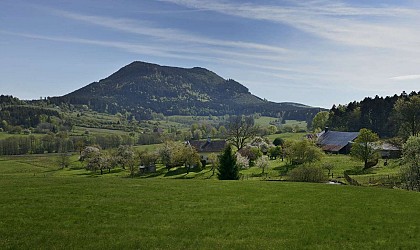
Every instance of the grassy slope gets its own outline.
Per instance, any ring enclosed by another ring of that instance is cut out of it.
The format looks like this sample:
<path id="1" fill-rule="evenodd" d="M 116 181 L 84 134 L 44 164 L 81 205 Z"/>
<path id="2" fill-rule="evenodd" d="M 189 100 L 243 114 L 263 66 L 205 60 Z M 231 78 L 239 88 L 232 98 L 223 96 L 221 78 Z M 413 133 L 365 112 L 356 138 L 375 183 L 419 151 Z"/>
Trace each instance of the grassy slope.
<path id="1" fill-rule="evenodd" d="M 0 158 L 0 249 L 15 248 L 137 248 L 148 249 L 152 248 L 193 249 L 201 248 L 248 249 L 268 249 L 301 248 L 314 249 L 361 248 L 392 249 L 396 248 L 413 249 L 419 247 L 420 237 L 420 193 L 393 190 L 319 184 L 249 181 L 188 180 L 123 178 L 128 173 L 121 173 L 93 177 L 82 170 L 57 170 L 53 165 L 53 159 L 40 156 L 31 162 L 9 158 Z"/>

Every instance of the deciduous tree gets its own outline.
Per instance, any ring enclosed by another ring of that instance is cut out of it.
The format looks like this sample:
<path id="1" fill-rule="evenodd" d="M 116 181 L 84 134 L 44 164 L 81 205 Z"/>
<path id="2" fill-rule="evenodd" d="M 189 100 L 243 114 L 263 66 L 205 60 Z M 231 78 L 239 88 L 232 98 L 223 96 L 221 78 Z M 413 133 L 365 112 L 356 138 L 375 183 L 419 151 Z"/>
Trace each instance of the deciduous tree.
<path id="1" fill-rule="evenodd" d="M 405 165 L 401 170 L 402 180 L 406 187 L 408 189 L 420 191 L 420 137 L 411 136 L 403 146 L 403 161 Z"/>
<path id="2" fill-rule="evenodd" d="M 246 144 L 246 142 L 257 134 L 258 128 L 254 123 L 254 118 L 251 116 L 231 116 L 228 121 L 227 128 L 227 135 L 228 139 L 232 144 L 234 146 L 239 150 L 243 148 Z"/>
<path id="3" fill-rule="evenodd" d="M 363 128 L 359 132 L 359 136 L 357 137 L 352 145 L 351 151 L 351 155 L 355 158 L 364 162 L 364 169 L 370 168 L 373 165 L 372 162 L 377 163 L 379 157 L 378 152 L 376 148 L 376 142 L 379 140 L 379 136 L 375 133 L 368 129 Z"/>
<path id="4" fill-rule="evenodd" d="M 269 160 L 267 156 L 263 155 L 262 157 L 258 158 L 255 164 L 257 167 L 262 169 L 262 174 L 264 174 L 265 170 L 268 168 L 269 164 Z"/>
<path id="5" fill-rule="evenodd" d="M 306 139 L 305 139 L 303 140 L 302 140 L 291 143 L 291 145 L 286 148 L 286 158 L 288 159 L 289 163 L 293 165 L 297 165 L 306 163 L 311 164 L 314 162 L 321 160 L 322 156 L 324 155 L 323 151 L 310 141 Z"/>
<path id="6" fill-rule="evenodd" d="M 327 111 L 322 111 L 318 113 L 317 113 L 313 119 L 312 124 L 313 131 L 314 130 L 320 129 L 321 130 L 325 128 L 327 124 L 329 117 L 329 112 Z"/>

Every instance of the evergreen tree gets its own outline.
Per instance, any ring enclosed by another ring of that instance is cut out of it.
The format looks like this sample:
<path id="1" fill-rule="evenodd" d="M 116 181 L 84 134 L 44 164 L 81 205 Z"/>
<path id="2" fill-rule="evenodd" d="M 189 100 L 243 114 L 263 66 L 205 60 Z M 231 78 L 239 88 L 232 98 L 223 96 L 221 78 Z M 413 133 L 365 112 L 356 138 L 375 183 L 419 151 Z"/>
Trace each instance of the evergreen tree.
<path id="1" fill-rule="evenodd" d="M 233 154 L 231 146 L 227 146 L 221 156 L 219 161 L 220 163 L 218 167 L 218 179 L 221 180 L 238 180 L 239 178 L 239 169 L 236 163 L 236 156 Z"/>

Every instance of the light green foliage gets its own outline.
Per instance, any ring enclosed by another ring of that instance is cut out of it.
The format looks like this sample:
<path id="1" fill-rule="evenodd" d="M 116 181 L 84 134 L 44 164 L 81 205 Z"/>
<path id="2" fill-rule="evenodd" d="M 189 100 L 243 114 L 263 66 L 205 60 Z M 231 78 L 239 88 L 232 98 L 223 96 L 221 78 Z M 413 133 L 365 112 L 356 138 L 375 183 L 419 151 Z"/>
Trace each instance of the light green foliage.
<path id="1" fill-rule="evenodd" d="M 146 149 L 142 151 L 140 151 L 138 152 L 138 156 L 141 165 L 148 167 L 155 165 L 158 159 L 158 156 L 156 152 L 154 151 L 150 151 Z"/>
<path id="2" fill-rule="evenodd" d="M 208 156 L 208 160 L 209 162 L 212 166 L 211 171 L 212 169 L 212 176 L 214 175 L 215 171 L 219 166 L 219 156 L 217 154 L 213 153 L 212 153 Z"/>
<path id="3" fill-rule="evenodd" d="M 295 181 L 308 182 L 322 182 L 326 180 L 326 176 L 321 168 L 316 166 L 311 166 L 303 165 L 297 167 L 290 171 L 289 175 L 291 180 Z"/>
<path id="4" fill-rule="evenodd" d="M 128 167 L 130 171 L 130 175 L 133 177 L 135 173 L 135 168 L 137 164 L 136 154 L 133 147 L 128 145 L 123 145 L 119 146 L 116 152 L 117 161 L 120 166 L 124 168 Z"/>
<path id="5" fill-rule="evenodd" d="M 420 137 L 411 136 L 403 146 L 403 161 L 406 165 L 401 169 L 402 179 L 403 183 L 404 183 L 406 188 L 408 189 L 420 191 Z"/>
<path id="6" fill-rule="evenodd" d="M 195 167 L 201 167 L 200 157 L 196 150 L 191 146 L 181 142 L 166 141 L 158 150 L 158 154 L 161 161 L 166 167 L 168 171 L 172 168 L 178 166 L 185 165 L 187 169 L 187 173 L 189 172 L 190 168 Z"/>
<path id="7" fill-rule="evenodd" d="M 329 163 L 324 163 L 322 166 L 322 168 L 328 170 L 328 175 L 330 175 L 332 170 L 333 170 L 335 166 L 333 164 Z"/>
<path id="8" fill-rule="evenodd" d="M 312 129 L 314 130 L 319 129 L 321 130 L 325 128 L 327 124 L 327 122 L 329 118 L 329 112 L 327 111 L 322 111 L 318 113 L 317 113 L 313 119 L 312 124 Z"/>
<path id="9" fill-rule="evenodd" d="M 166 141 L 158 150 L 158 154 L 162 164 L 164 164 L 167 168 L 169 172 L 169 169 L 178 165 L 182 165 L 182 148 L 186 146 L 184 144 L 180 142 Z"/>
<path id="10" fill-rule="evenodd" d="M 60 168 L 64 168 L 69 166 L 71 162 L 70 161 L 70 156 L 72 156 L 68 153 L 60 153 L 58 157 L 57 158 L 57 164 Z"/>
<path id="11" fill-rule="evenodd" d="M 375 166 L 378 160 L 379 156 L 377 149 L 375 149 L 375 144 L 379 139 L 378 135 L 370 130 L 364 128 L 359 131 L 359 135 L 356 139 L 352 145 L 351 151 L 351 155 L 356 159 L 358 159 L 364 162 L 364 169 L 367 169 L 372 166 L 373 163 Z"/>
<path id="12" fill-rule="evenodd" d="M 269 125 L 267 128 L 268 135 L 269 134 L 275 134 L 277 131 L 277 127 L 273 125 Z"/>
<path id="13" fill-rule="evenodd" d="M 289 163 L 293 165 L 297 165 L 307 163 L 307 164 L 311 164 L 317 161 L 320 161 L 324 154 L 320 148 L 319 148 L 313 143 L 308 140 L 305 139 L 303 140 L 291 142 L 289 146 L 288 144 L 286 147 L 286 159 L 287 157 Z"/>
<path id="14" fill-rule="evenodd" d="M 183 146 L 180 151 L 180 156 L 181 160 L 186 167 L 187 169 L 187 174 L 188 174 L 190 169 L 194 167 L 201 168 L 201 164 L 200 157 L 196 150 L 192 147 L 188 145 L 187 146 Z"/>

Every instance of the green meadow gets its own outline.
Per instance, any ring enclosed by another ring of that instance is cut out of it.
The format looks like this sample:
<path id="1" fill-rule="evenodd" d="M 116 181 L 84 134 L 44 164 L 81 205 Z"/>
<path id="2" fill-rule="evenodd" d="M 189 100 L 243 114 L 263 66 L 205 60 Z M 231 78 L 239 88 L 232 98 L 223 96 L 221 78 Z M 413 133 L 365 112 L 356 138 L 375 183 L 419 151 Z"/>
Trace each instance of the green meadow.
<path id="1" fill-rule="evenodd" d="M 55 168 L 55 157 L 50 155 L 0 157 L 0 249 L 195 249 L 418 249 L 420 244 L 420 194 L 401 190 L 319 184 L 298 183 L 257 179 L 238 181 L 219 181 L 214 178 L 176 179 L 201 174 L 195 173 L 166 176 L 162 171 L 160 178 L 145 177 L 128 178 L 128 172 L 116 170 L 102 176 L 89 173 L 81 167 L 73 155 L 70 169 Z M 202 174 L 210 175 L 210 169 L 205 169 Z"/>

